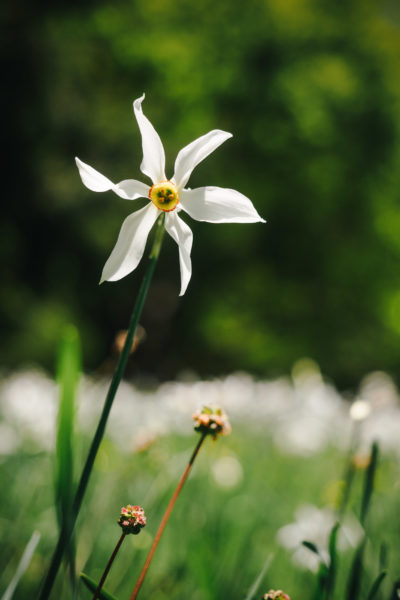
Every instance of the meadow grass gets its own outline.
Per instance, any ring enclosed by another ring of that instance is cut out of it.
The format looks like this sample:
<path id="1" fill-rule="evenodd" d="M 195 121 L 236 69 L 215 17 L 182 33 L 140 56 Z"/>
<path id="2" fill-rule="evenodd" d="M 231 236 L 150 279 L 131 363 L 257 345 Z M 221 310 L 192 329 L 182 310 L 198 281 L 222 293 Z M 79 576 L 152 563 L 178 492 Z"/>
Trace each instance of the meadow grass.
<path id="1" fill-rule="evenodd" d="M 315 586 L 316 574 L 293 564 L 290 552 L 278 544 L 277 532 L 283 526 L 294 521 L 296 510 L 303 504 L 336 508 L 347 454 L 331 447 L 307 457 L 282 453 L 271 441 L 269 434 L 234 423 L 232 436 L 217 441 L 207 440 L 169 522 L 142 590 L 142 597 L 206 600 L 226 598 L 244 599 L 268 557 L 273 557 L 256 597 L 271 587 L 284 589 L 295 600 L 308 600 Z M 107 580 L 107 589 L 119 598 L 129 597 L 169 499 L 190 455 L 196 434 L 192 436 L 167 435 L 152 439 L 138 451 L 125 452 L 106 437 L 100 450 L 86 500 L 78 521 L 76 570 L 82 570 L 95 580 L 99 580 L 110 553 L 121 533 L 116 522 L 121 506 L 130 503 L 145 506 L 148 524 L 139 536 L 129 536 Z M 0 551 L 4 567 L 0 575 L 1 589 L 6 588 L 33 530 L 39 530 L 42 536 L 37 552 L 14 597 L 18 599 L 32 598 L 32 591 L 38 588 L 57 536 L 57 524 L 54 506 L 54 491 L 51 482 L 52 456 L 44 451 L 35 452 L 27 443 L 18 453 L 4 457 L 2 465 L 2 478 L 1 513 L 6 516 L 0 522 L 2 543 Z M 379 458 L 375 489 L 366 525 L 368 540 L 366 545 L 362 581 L 363 599 L 382 566 L 388 566 L 388 575 L 380 588 L 388 599 L 393 581 L 398 577 L 400 517 L 397 498 L 400 481 L 400 468 L 394 457 L 386 454 Z M 355 548 L 348 547 L 339 553 L 337 585 L 333 597 L 338 600 L 345 598 L 347 582 Z M 359 517 L 365 469 L 360 467 L 355 473 L 348 511 Z M 58 598 L 71 598 L 66 570 L 59 575 L 56 585 Z M 79 583 L 81 598 L 90 598 L 90 593 Z M 88 446 L 89 440 L 81 437 L 77 449 Z"/>

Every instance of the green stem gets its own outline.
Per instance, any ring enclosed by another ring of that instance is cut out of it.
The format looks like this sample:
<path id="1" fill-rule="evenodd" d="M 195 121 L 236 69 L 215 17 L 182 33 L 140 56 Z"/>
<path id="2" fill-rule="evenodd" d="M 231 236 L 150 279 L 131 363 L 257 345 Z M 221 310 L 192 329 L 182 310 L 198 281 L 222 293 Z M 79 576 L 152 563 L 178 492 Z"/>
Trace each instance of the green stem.
<path id="1" fill-rule="evenodd" d="M 99 447 L 102 440 L 110 411 L 117 391 L 125 370 L 134 338 L 135 333 L 144 305 L 160 251 L 164 232 L 164 215 L 161 215 L 157 223 L 157 227 L 148 264 L 131 317 L 125 343 L 119 358 L 104 404 L 97 428 L 82 472 L 73 503 L 71 519 L 68 524 L 62 526 L 57 545 L 53 554 L 51 563 L 39 595 L 39 600 L 47 600 L 50 594 L 66 548 L 71 537 L 88 483 Z"/>
<path id="2" fill-rule="evenodd" d="M 345 472 L 343 478 L 344 484 L 338 509 L 338 516 L 341 520 L 346 510 L 350 496 L 350 494 L 354 480 L 355 470 L 353 458 L 359 444 L 360 436 L 360 424 L 357 420 L 353 426 L 350 445 L 346 459 L 346 463 Z"/>
<path id="3" fill-rule="evenodd" d="M 124 539 L 126 534 L 123 532 L 107 564 L 103 574 L 101 578 L 92 600 L 96 600 L 99 598 L 101 590 L 104 584 L 111 567 L 115 558 Z"/>

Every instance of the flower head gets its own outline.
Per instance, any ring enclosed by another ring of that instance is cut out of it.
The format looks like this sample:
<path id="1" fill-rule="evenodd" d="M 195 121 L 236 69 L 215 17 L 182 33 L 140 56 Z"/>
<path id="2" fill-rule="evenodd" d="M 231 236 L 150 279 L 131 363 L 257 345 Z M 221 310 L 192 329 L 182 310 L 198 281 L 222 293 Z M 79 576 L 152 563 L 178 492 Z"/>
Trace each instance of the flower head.
<path id="1" fill-rule="evenodd" d="M 191 276 L 191 265 L 192 231 L 178 215 L 179 211 L 184 211 L 196 220 L 217 223 L 239 222 L 244 223 L 265 222 L 258 214 L 250 200 L 235 190 L 216 187 L 203 187 L 192 190 L 185 187 L 194 168 L 219 146 L 232 136 L 225 131 L 213 130 L 197 139 L 182 149 L 177 155 L 174 176 L 168 180 L 165 174 L 165 157 L 163 145 L 155 129 L 142 112 L 143 96 L 133 102 L 134 113 L 142 136 L 143 159 L 141 165 L 141 171 L 153 181 L 151 186 L 129 178 L 116 184 L 76 157 L 76 161 L 83 184 L 92 191 L 101 192 L 112 190 L 123 199 L 134 200 L 140 197 L 150 198 L 150 202 L 143 208 L 129 215 L 122 224 L 117 242 L 103 269 L 101 281 L 116 281 L 133 271 L 139 263 L 143 255 L 148 235 L 159 215 L 165 214 L 165 228 L 178 245 L 179 251 L 181 278 L 181 286 L 180 295 L 184 295 Z"/>
<path id="2" fill-rule="evenodd" d="M 281 590 L 273 591 L 275 590 L 270 590 L 270 591 L 262 596 L 261 600 L 290 600 L 290 597 L 282 591 Z"/>
<path id="3" fill-rule="evenodd" d="M 213 439 L 216 439 L 219 434 L 224 435 L 228 435 L 231 431 L 231 427 L 226 414 L 221 408 L 204 406 L 201 411 L 196 411 L 193 416 L 195 423 L 195 430 L 201 433 L 212 435 Z"/>
<path id="4" fill-rule="evenodd" d="M 146 519 L 144 509 L 139 506 L 126 505 L 126 507 L 122 507 L 120 516 L 117 522 L 121 527 L 125 534 L 138 534 L 142 528 L 146 525 Z"/>

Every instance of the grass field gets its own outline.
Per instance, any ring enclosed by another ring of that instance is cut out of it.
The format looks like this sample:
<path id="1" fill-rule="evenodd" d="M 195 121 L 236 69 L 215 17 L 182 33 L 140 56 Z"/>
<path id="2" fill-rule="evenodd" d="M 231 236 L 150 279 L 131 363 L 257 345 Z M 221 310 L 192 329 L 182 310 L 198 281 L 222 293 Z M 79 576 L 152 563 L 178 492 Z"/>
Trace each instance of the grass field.
<path id="1" fill-rule="evenodd" d="M 362 422 L 350 419 L 347 405 L 331 386 L 326 385 L 315 370 L 276 382 L 257 382 L 243 374 L 212 382 L 171 383 L 145 392 L 126 384 L 122 388 L 97 460 L 75 533 L 76 568 L 98 581 L 121 532 L 116 522 L 122 505 L 139 504 L 145 508 L 148 524 L 138 536 L 127 537 L 108 578 L 105 588 L 118 598 L 129 598 L 166 506 L 199 436 L 192 429 L 191 415 L 197 404 L 221 400 L 231 417 L 233 434 L 215 441 L 207 439 L 174 510 L 140 594 L 143 599 L 245 599 L 264 566 L 268 564 L 254 598 L 272 588 L 285 590 L 293 600 L 310 600 L 316 588 L 318 560 L 314 552 L 300 544 L 304 539 L 316 544 L 323 557 L 327 550 L 329 534 L 338 517 L 350 456 L 352 479 L 349 500 L 339 528 L 335 589 L 331 598 L 338 600 L 349 597 L 349 578 L 357 548 L 366 535 L 362 563 L 357 572 L 358 589 L 350 598 L 367 599 L 373 581 L 384 568 L 388 572 L 374 598 L 390 600 L 395 580 L 400 576 L 400 514 L 398 508 L 400 489 L 399 449 L 387 423 L 395 427 L 399 414 L 395 390 L 389 379 L 380 374 L 369 380 L 359 395 L 372 411 Z M 14 594 L 15 599 L 33 598 L 48 565 L 58 534 L 54 497 L 56 388 L 44 374 L 27 371 L 4 378 L 1 390 L 2 429 L 1 508 L 1 592 L 7 588 L 33 530 L 42 536 L 33 557 Z M 79 473 L 102 400 L 104 382 L 86 380 L 82 383 L 74 439 L 75 473 Z M 371 438 L 382 439 L 369 509 L 362 528 L 360 520 Z M 67 568 L 57 577 L 56 594 L 60 599 L 73 597 Z M 84 599 L 91 596 L 80 581 L 76 594 Z"/>

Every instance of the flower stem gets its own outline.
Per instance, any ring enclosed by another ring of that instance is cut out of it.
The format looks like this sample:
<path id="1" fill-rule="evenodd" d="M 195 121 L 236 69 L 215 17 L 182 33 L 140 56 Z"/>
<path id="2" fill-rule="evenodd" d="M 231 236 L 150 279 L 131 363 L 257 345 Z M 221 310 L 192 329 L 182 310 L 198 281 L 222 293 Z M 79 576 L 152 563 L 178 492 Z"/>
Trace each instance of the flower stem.
<path id="1" fill-rule="evenodd" d="M 344 485 L 341 496 L 337 512 L 340 519 L 344 516 L 350 496 L 351 489 L 354 482 L 355 470 L 354 461 L 353 463 L 354 455 L 360 442 L 360 421 L 354 422 L 350 445 L 347 454 L 345 472 L 343 476 Z"/>
<path id="2" fill-rule="evenodd" d="M 148 265 L 141 284 L 138 295 L 131 317 L 125 342 L 112 378 L 102 411 L 79 482 L 72 506 L 70 521 L 62 526 L 57 545 L 54 551 L 47 575 L 43 583 L 39 596 L 39 600 L 47 600 L 50 594 L 66 548 L 69 543 L 80 509 L 98 450 L 103 437 L 109 414 L 117 391 L 125 371 L 137 326 L 140 319 L 151 281 L 159 255 L 164 231 L 163 214 L 158 221 Z"/>
<path id="3" fill-rule="evenodd" d="M 175 490 L 164 514 L 150 550 L 145 563 L 140 574 L 130 600 L 134 600 L 136 599 L 149 567 L 164 530 L 180 492 L 187 478 L 196 457 L 207 434 L 207 432 L 203 433 L 194 450 L 187 466 Z"/>
<path id="4" fill-rule="evenodd" d="M 113 562 L 126 535 L 127 534 L 123 533 L 122 534 L 107 564 L 94 595 L 92 600 L 98 600 L 100 593 L 105 581 Z"/>

